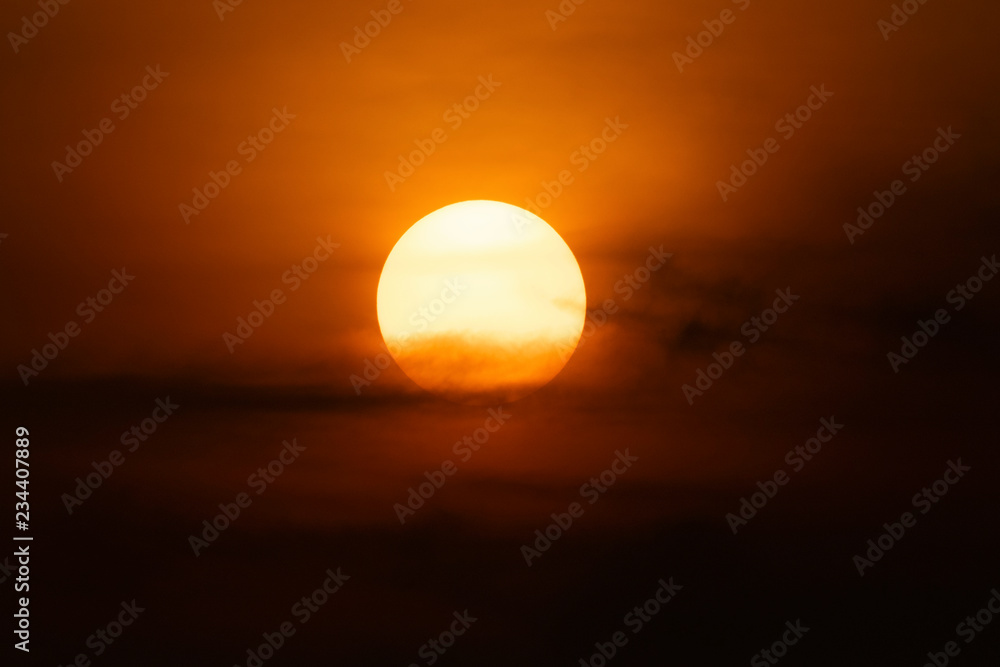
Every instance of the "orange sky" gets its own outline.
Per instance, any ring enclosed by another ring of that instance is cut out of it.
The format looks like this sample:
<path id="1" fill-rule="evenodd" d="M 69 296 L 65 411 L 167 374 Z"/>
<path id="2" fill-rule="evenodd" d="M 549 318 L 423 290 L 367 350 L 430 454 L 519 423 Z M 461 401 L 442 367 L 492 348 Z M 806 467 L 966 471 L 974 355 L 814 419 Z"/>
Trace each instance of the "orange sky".
<path id="1" fill-rule="evenodd" d="M 997 560 L 980 511 L 996 499 L 995 406 L 998 281 L 970 304 L 898 375 L 885 356 L 946 302 L 946 294 L 998 251 L 997 3 L 931 0 L 886 40 L 877 23 L 892 14 L 892 2 L 587 0 L 553 30 L 546 15 L 558 0 L 471 3 L 452 0 L 244 1 L 220 18 L 211 0 L 165 4 L 72 0 L 23 44 L 0 47 L 5 213 L 0 218 L 0 394 L 8 416 L 38 428 L 39 516 L 49 532 L 45 610 L 76 610 L 46 621 L 65 665 L 96 601 L 117 604 L 129 585 L 163 605 L 160 620 L 121 654 L 180 664 L 192 655 L 224 665 L 284 607 L 287 590 L 335 554 L 360 573 L 355 588 L 287 654 L 292 665 L 320 656 L 349 664 L 404 664 L 428 634 L 427 621 L 478 595 L 493 616 L 469 642 L 480 664 L 566 664 L 614 627 L 616 611 L 650 586 L 619 587 L 622 574 L 690 575 L 690 607 L 634 651 L 648 663 L 718 645 L 716 627 L 727 627 L 725 665 L 747 657 L 771 618 L 803 608 L 836 617 L 862 637 L 885 624 L 882 587 L 842 579 L 852 550 L 953 455 L 973 459 L 976 471 L 941 517 L 881 583 L 898 594 L 898 632 L 924 633 L 941 608 L 924 609 L 945 590 L 952 607 Z M 411 523 L 401 527 L 392 508 L 487 420 L 486 408 L 456 405 L 427 395 L 383 357 L 375 304 L 380 270 L 398 238 L 421 217 L 449 204 L 474 198 L 535 206 L 572 249 L 582 270 L 593 328 L 552 383 L 506 408 L 513 416 Z M 811 467 L 746 541 L 732 543 L 723 516 L 831 413 L 849 425 L 822 463 Z M 193 562 L 184 537 L 293 436 L 309 449 L 208 556 Z M 526 570 L 517 547 L 626 447 L 641 460 L 538 569 Z M 167 394 L 183 407 L 75 517 L 57 499 Z M 689 403 L 683 389 L 736 340 L 748 348 L 710 389 Z M 898 179 L 907 189 L 865 233 L 850 240 L 844 228 Z M 400 11 L 348 62 L 340 45 L 387 5 Z M 743 328 L 775 303 L 777 289 L 800 297 L 751 345 Z M 679 72 L 674 55 L 722 16 L 724 30 Z M 768 160 L 723 200 L 717 183 L 762 150 Z M 25 384 L 19 371 L 51 336 L 66 346 Z M 954 140 L 916 181 L 906 163 L 939 140 L 942 132 Z M 5 36 L 38 8 L 34 0 L 15 0 L 0 9 Z M 846 631 L 816 642 L 816 665 L 855 648 Z M 114 126 L 79 164 L 63 170 L 67 147 Z M 655 255 L 670 257 L 637 288 L 622 282 Z M 269 315 L 247 338 L 237 326 L 258 301 Z M 430 142 L 435 148 L 410 175 L 399 160 Z M 207 205 L 195 198 L 212 174 L 223 185 Z M 396 644 L 382 642 L 386 622 L 399 630 Z"/>
<path id="2" fill-rule="evenodd" d="M 351 411 L 427 397 L 392 364 L 367 385 L 354 382 L 382 352 L 374 302 L 380 268 L 400 235 L 428 212 L 459 200 L 482 198 L 524 204 L 563 178 L 562 191 L 542 212 L 579 258 L 591 312 L 613 299 L 614 314 L 591 334 L 553 383 L 521 406 L 551 427 L 549 406 L 574 415 L 602 404 L 641 442 L 659 443 L 665 429 L 677 438 L 642 475 L 727 477 L 746 474 L 726 438 L 762 439 L 724 421 L 710 437 L 702 420 L 719 412 L 751 421 L 782 413 L 806 421 L 838 404 L 866 406 L 889 386 L 913 396 L 892 377 L 862 381 L 916 318 L 939 307 L 949 284 L 966 276 L 994 247 L 995 106 L 993 40 L 972 38 L 998 9 L 929 6 L 885 42 L 875 26 L 883 8 L 860 2 L 804 7 L 794 3 L 751 3 L 697 59 L 678 72 L 672 56 L 727 4 L 601 3 L 593 0 L 552 31 L 538 3 L 517 2 L 494 6 L 410 3 L 348 64 L 338 44 L 369 17 L 367 4 L 246 3 L 220 21 L 207 2 L 159 10 L 130 4 L 68 6 L 5 63 L 4 92 L 15 127 L 4 164 L 9 210 L 0 257 L 6 325 L 1 334 L 9 387 L 24 389 L 17 369 L 70 321 L 83 329 L 25 391 L 66 380 L 132 377 L 150 387 L 179 385 L 226 406 L 236 385 L 264 388 L 274 396 L 319 396 Z M 802 296 L 794 311 L 747 354 L 704 402 L 689 407 L 681 390 L 785 287 Z M 904 161 L 933 142 L 939 127 L 951 127 L 963 137 L 853 246 L 842 228 L 899 174 Z M 482 411 L 456 408 L 455 421 L 413 418 L 426 426 L 414 454 L 430 466 Z M 107 116 L 116 127 L 60 184 L 50 163 Z M 736 193 L 723 202 L 716 183 L 772 137 L 781 147 Z M 188 225 L 178 207 L 235 159 L 239 172 Z M 123 266 L 137 278 L 89 323 L 77 305 L 98 293 Z M 278 288 L 284 300 L 246 342 L 234 345 L 223 338 Z M 673 257 L 628 299 L 615 286 L 645 260 L 651 246 Z M 790 139 L 775 122 L 807 101 L 819 85 L 833 94 Z M 146 66 L 169 73 L 124 120 L 112 101 L 148 76 Z M 406 181 L 389 186 L 384 175 L 421 142 L 436 136 L 436 148 Z M 244 140 L 272 122 L 275 109 L 293 115 L 251 162 Z M 587 470 L 604 457 L 602 429 L 582 428 L 588 454 L 575 465 Z M 982 305 L 967 314 L 968 332 L 986 331 L 996 316 Z M 458 124 L 450 109 L 478 91 L 480 107 Z M 530 430 L 513 439 L 512 461 L 523 461 L 534 445 Z M 306 257 L 322 258 L 307 281 L 288 273 Z M 579 150 L 598 136 L 614 140 L 592 161 Z M 932 387 L 961 367 L 933 366 Z M 402 478 L 413 472 L 406 456 L 392 463 Z M 529 456 L 531 471 L 552 473 L 547 462 Z M 956 344 L 955 353 L 973 359 L 979 348 Z M 372 480 L 391 496 L 395 481 Z M 723 451 L 730 463 L 705 467 Z M 18 10 L 7 8 L 5 25 L 15 23 Z"/>
<path id="3" fill-rule="evenodd" d="M 680 74 L 671 56 L 727 3 L 666 7 L 653 2 L 586 3 L 553 32 L 539 3 L 521 2 L 474 8 L 463 3 L 409 3 L 350 64 L 337 46 L 369 17 L 365 3 L 243 4 L 220 21 L 208 2 L 158 10 L 126 3 L 68 6 L 4 64 L 3 90 L 12 124 L 4 170 L 9 212 L 2 262 L 4 307 L 16 315 L 4 332 L 4 361 L 10 369 L 74 314 L 76 303 L 101 288 L 112 268 L 126 266 L 139 277 L 129 290 L 47 374 L 193 371 L 255 376 L 254 363 L 336 367 L 331 383 L 349 391 L 343 371 L 378 350 L 373 296 L 381 265 L 400 233 L 429 211 L 463 199 L 486 198 L 522 204 L 568 169 L 574 180 L 544 213 L 581 260 L 592 308 L 609 295 L 616 275 L 629 270 L 651 244 L 667 244 L 699 307 L 674 291 L 663 315 L 680 321 L 718 307 L 703 293 L 763 267 L 735 267 L 732 252 L 753 245 L 787 265 L 806 247 L 835 263 L 855 262 L 860 282 L 905 252 L 927 252 L 949 237 L 977 232 L 993 188 L 980 186 L 997 140 L 990 81 L 996 62 L 991 39 L 971 37 L 997 8 L 925 9 L 886 43 L 875 26 L 884 8 L 860 2 L 806 8 L 795 3 L 751 3 L 710 47 Z M 841 226 L 876 187 L 887 187 L 906 157 L 930 144 L 939 126 L 954 126 L 965 138 L 856 250 L 847 246 Z M 220 337 L 265 294 L 327 234 L 342 247 L 233 359 Z M 774 122 L 806 101 L 812 86 L 822 84 L 835 94 L 727 204 L 715 186 L 745 154 L 776 134 Z M 231 160 L 242 160 L 239 144 L 268 123 L 275 106 L 296 116 L 202 213 L 185 225 L 177 207 Z M 117 128 L 60 184 L 50 163 L 107 116 Z M 383 174 L 439 127 L 448 137 L 413 175 L 391 192 Z M 110 104 L 158 65 L 169 74 L 127 118 L 119 121 Z M 581 174 L 573 152 L 599 135 L 609 117 L 629 126 Z M 456 130 L 443 116 L 491 74 L 499 85 Z M 944 193 L 963 208 L 915 240 L 904 217 L 929 214 Z M 891 266 L 901 283 L 919 282 L 920 262 Z M 9 6 L 3 25 L 19 22 L 21 8 Z"/>

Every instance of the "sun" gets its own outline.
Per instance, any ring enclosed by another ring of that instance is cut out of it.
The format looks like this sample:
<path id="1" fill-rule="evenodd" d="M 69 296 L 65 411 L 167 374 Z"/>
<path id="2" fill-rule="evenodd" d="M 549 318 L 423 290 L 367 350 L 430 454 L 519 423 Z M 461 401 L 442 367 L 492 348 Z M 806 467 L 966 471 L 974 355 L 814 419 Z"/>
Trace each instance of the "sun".
<path id="1" fill-rule="evenodd" d="M 391 355 L 409 378 L 425 389 L 453 401 L 479 405 L 516 401 L 547 383 L 561 371 L 579 341 L 586 314 L 586 292 L 580 268 L 570 248 L 552 227 L 529 211 L 502 202 L 477 200 L 452 204 L 423 217 L 404 233 L 391 251 L 382 270 L 377 293 L 377 313 L 382 336 Z"/>

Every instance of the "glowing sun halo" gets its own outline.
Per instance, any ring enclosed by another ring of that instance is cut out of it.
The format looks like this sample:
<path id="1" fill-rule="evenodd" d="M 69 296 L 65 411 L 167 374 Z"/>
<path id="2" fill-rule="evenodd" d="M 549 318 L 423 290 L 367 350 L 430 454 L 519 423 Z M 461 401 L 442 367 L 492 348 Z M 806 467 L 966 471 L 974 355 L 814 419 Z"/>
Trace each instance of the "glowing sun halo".
<path id="1" fill-rule="evenodd" d="M 515 401 L 545 384 L 561 371 L 579 340 L 584 325 L 586 297 L 581 271 L 571 250 L 552 227 L 528 211 L 501 202 L 477 200 L 458 203 L 437 210 L 418 221 L 397 241 L 383 268 L 377 291 L 377 315 L 386 346 L 402 370 L 421 387 L 451 400 L 474 404 Z"/>

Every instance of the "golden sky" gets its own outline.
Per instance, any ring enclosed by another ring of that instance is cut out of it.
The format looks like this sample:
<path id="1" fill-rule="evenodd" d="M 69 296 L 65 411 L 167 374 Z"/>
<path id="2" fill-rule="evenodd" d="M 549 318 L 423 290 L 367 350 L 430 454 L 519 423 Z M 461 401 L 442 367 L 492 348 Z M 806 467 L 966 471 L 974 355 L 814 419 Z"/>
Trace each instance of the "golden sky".
<path id="1" fill-rule="evenodd" d="M 881 272 L 911 245 L 934 248 L 936 240 L 976 231 L 991 189 L 979 187 L 996 138 L 991 80 L 996 60 L 992 40 L 969 38 L 996 8 L 960 4 L 946 12 L 927 6 L 886 42 L 875 24 L 886 10 L 865 1 L 806 7 L 793 2 L 730 4 L 736 19 L 680 74 L 672 57 L 728 4 L 586 3 L 553 31 L 541 3 L 516 2 L 485 6 L 409 2 L 349 64 L 338 45 L 372 17 L 365 3 L 244 3 L 220 20 L 208 2 L 154 9 L 125 2 L 67 6 L 4 63 L 3 90 L 12 124 L 4 170 L 10 214 L 0 271 L 11 288 L 1 297 L 16 316 L 4 335 L 9 366 L 74 316 L 76 304 L 101 288 L 111 270 L 125 265 L 138 276 L 132 289 L 73 345 L 81 352 L 58 361 L 49 373 L 173 373 L 198 369 L 239 376 L 255 363 L 332 365 L 347 390 L 343 371 L 378 349 L 373 295 L 382 263 L 398 237 L 420 217 L 446 204 L 479 197 L 526 205 L 568 170 L 573 180 L 543 213 L 579 257 L 592 307 L 610 295 L 616 276 L 640 262 L 648 245 L 666 244 L 700 307 L 675 290 L 663 315 L 686 321 L 706 307 L 704 290 L 747 278 L 730 253 L 756 246 L 790 268 L 804 251 L 819 261 L 855 262 L 858 279 Z M 939 127 L 953 126 L 964 138 L 896 209 L 894 233 L 878 228 L 853 249 L 841 227 L 876 188 L 886 188 L 909 156 L 931 144 Z M 341 247 L 233 359 L 221 338 L 302 259 L 327 235 Z M 781 146 L 739 192 L 722 202 L 716 183 L 772 136 Z M 106 117 L 116 128 L 60 184 L 50 165 Z M 233 159 L 243 166 L 221 194 L 187 224 L 177 209 Z M 833 95 L 789 140 L 775 130 L 775 122 L 807 101 L 812 86 L 825 86 Z M 944 192 L 963 209 L 917 239 L 905 232 L 904 215 L 929 215 Z M 437 130 L 446 139 L 392 192 L 384 175 Z M 111 105 L 145 78 L 147 66 L 169 73 L 125 119 Z M 295 116 L 250 162 L 245 141 L 271 122 L 274 108 Z M 593 161 L 579 151 L 608 128 L 609 118 L 620 132 Z M 452 109 L 478 91 L 485 99 L 464 119 Z M 904 283 L 919 280 L 920 264 L 891 267 Z M 8 7 L 5 25 L 19 21 L 18 8 Z"/>
<path id="2" fill-rule="evenodd" d="M 913 548 L 914 559 L 944 564 L 897 587 L 927 603 L 925 584 L 954 592 L 968 561 L 996 564 L 973 504 L 997 495 L 991 482 L 998 282 L 971 303 L 898 375 L 885 357 L 997 250 L 998 53 L 996 2 L 930 0 L 891 33 L 892 2 L 588 0 L 556 23 L 557 0 L 472 3 L 453 0 L 246 0 L 220 15 L 212 0 L 159 3 L 71 0 L 33 34 L 0 48 L 4 202 L 0 225 L 0 395 L 44 434 L 37 454 L 49 502 L 37 510 L 53 532 L 52 559 L 78 550 L 91 556 L 49 567 L 53 610 L 120 593 L 103 582 L 123 575 L 165 606 L 162 628 L 188 638 L 193 617 L 212 628 L 211 647 L 155 641 L 171 665 L 196 654 L 222 665 L 237 655 L 247 629 L 284 605 L 285 579 L 247 604 L 244 582 L 281 569 L 294 579 L 334 550 L 364 575 L 313 640 L 328 660 L 330 632 L 359 640 L 340 660 L 355 665 L 377 645 L 401 665 L 425 637 L 428 608 L 448 614 L 469 591 L 480 591 L 497 618 L 478 644 L 496 649 L 492 637 L 529 636 L 536 663 L 483 649 L 501 664 L 572 664 L 549 640 L 548 602 L 559 600 L 573 651 L 604 636 L 578 583 L 676 566 L 715 590 L 670 626 L 678 645 L 714 646 L 716 621 L 748 636 L 764 586 L 791 577 L 781 596 L 821 581 L 820 596 L 867 632 L 888 617 L 879 605 L 856 605 L 831 559 L 859 543 L 960 446 L 983 474 L 949 515 L 932 559 Z M 488 425 L 487 407 L 455 405 L 426 394 L 385 357 L 375 304 L 380 271 L 403 232 L 432 211 L 465 200 L 493 200 L 535 209 L 571 248 L 582 272 L 590 314 L 581 345 L 553 382 L 505 409 L 514 416 L 475 454 L 458 444 Z M 775 541 L 729 543 L 724 513 L 831 414 L 849 424 L 826 460 L 773 512 Z M 625 448 L 641 458 L 559 557 L 546 556 L 548 579 L 540 586 L 519 560 L 517 546 Z M 209 558 L 193 564 L 183 536 L 293 436 L 309 449 Z M 167 394 L 183 407 L 77 517 L 67 517 L 57 498 Z M 460 462 L 459 473 L 416 519 L 402 528 L 391 508 L 447 458 Z M 690 402 L 683 391 L 736 340 L 747 348 L 709 391 Z M 38 4 L 19 0 L 0 9 L 3 33 L 19 32 Z M 782 294 L 793 304 L 765 331 L 754 323 Z M 892 204 L 860 234 L 844 226 L 891 197 Z M 402 643 L 385 647 L 371 610 L 382 623 L 399 621 Z M 55 620 L 53 636 L 76 637 L 90 618 Z M 343 47 L 379 17 L 384 23 L 366 46 Z M 47 362 L 32 352 L 64 346 Z"/>

